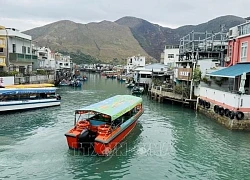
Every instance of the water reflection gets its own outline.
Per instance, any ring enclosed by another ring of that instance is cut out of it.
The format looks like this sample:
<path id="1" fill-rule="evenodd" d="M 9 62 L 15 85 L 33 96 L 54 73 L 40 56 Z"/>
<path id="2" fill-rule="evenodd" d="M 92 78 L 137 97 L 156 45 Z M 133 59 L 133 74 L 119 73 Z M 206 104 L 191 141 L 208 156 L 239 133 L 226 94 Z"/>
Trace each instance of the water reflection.
<path id="1" fill-rule="evenodd" d="M 81 179 L 79 178 L 88 179 L 101 178 L 106 179 L 110 179 L 112 176 L 112 179 L 119 179 L 128 174 L 129 174 L 130 161 L 136 154 L 137 144 L 140 143 L 141 138 L 140 137 L 143 128 L 141 124 L 137 122 L 137 124 L 131 133 L 124 139 L 120 145 L 118 145 L 118 149 L 108 156 L 102 157 L 104 156 L 98 156 L 94 154 L 89 155 L 83 154 L 78 151 L 69 150 L 68 159 L 69 167 L 71 167 L 68 171 L 75 175 L 74 176 L 75 179 Z"/>

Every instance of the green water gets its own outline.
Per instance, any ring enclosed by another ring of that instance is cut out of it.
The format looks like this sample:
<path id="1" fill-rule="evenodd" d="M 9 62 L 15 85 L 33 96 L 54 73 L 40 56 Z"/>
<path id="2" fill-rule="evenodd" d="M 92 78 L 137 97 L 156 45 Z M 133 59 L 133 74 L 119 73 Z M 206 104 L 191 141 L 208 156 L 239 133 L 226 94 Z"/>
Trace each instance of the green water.
<path id="1" fill-rule="evenodd" d="M 127 137 L 115 153 L 108 157 L 100 157 L 92 155 L 83 155 L 68 149 L 64 133 L 73 126 L 74 110 L 80 107 L 94 103 L 117 94 L 130 94 L 129 90 L 125 88 L 125 84 L 120 83 L 115 80 L 106 79 L 97 75 L 89 75 L 89 81 L 85 82 L 82 89 L 74 89 L 70 87 L 64 87 L 59 90 L 62 100 L 61 106 L 3 115 L 0 115 L 0 179 L 56 179 L 60 180 L 77 179 L 100 179 L 104 180 L 117 179 L 140 179 L 144 180 L 149 179 L 240 179 L 250 179 L 250 133 L 232 132 L 215 123 L 204 116 L 191 110 L 169 104 L 160 104 L 150 100 L 144 95 L 143 102 L 145 110 L 134 130 Z"/>

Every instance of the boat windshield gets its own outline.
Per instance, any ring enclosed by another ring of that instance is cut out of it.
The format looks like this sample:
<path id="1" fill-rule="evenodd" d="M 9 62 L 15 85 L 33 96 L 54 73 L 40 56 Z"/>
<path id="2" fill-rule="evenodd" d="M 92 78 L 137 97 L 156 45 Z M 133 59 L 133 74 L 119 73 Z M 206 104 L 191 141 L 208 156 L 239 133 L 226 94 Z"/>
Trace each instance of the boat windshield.
<path id="1" fill-rule="evenodd" d="M 107 115 L 99 113 L 96 113 L 88 112 L 84 114 L 77 114 L 75 115 L 79 117 L 76 117 L 77 121 L 87 120 L 88 121 L 93 125 L 108 124 L 112 123 L 111 122 L 111 117 Z"/>

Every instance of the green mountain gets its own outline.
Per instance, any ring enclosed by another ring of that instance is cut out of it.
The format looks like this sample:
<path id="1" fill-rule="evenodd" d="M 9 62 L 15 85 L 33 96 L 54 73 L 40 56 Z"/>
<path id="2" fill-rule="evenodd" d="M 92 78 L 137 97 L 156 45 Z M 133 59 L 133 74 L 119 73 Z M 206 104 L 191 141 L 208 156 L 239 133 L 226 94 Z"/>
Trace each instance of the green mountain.
<path id="1" fill-rule="evenodd" d="M 164 50 L 164 46 L 167 45 L 179 44 L 180 38 L 194 30 L 197 32 L 219 32 L 223 24 L 225 32 L 231 27 L 232 27 L 245 22 L 245 19 L 237 16 L 228 15 L 226 16 L 222 16 L 198 25 L 187 25 L 174 29 L 157 25 L 149 22 L 145 20 L 133 17 L 124 17 L 114 22 L 106 21 L 95 23 L 81 24 L 66 20 L 60 21 L 23 32 L 30 35 L 31 35 L 34 41 L 41 46 L 47 46 L 54 50 L 74 55 L 77 59 L 77 62 L 81 62 L 81 57 L 83 62 L 97 62 L 101 60 L 103 62 L 110 62 L 119 60 L 124 62 L 127 57 L 140 54 L 146 56 L 148 61 L 155 59 L 159 60 L 161 52 Z"/>
<path id="2" fill-rule="evenodd" d="M 160 55 L 163 50 L 165 45 L 179 44 L 180 38 L 194 30 L 194 31 L 199 32 L 218 32 L 221 30 L 221 26 L 224 25 L 225 29 L 226 30 L 230 29 L 229 28 L 245 22 L 245 19 L 237 16 L 228 15 L 226 16 L 222 16 L 201 24 L 197 25 L 188 25 L 182 26 L 176 29 L 172 29 L 167 27 L 163 27 L 156 24 L 151 23 L 145 20 L 133 17 L 124 17 L 116 21 L 116 23 L 122 25 L 130 27 L 131 31 L 144 50 L 151 56 L 157 59 L 160 59 Z"/>
<path id="3" fill-rule="evenodd" d="M 25 33 L 31 35 L 36 45 L 49 47 L 53 50 L 63 52 L 67 52 L 70 54 L 79 55 L 81 58 L 81 54 L 89 55 L 103 62 L 112 62 L 114 58 L 123 61 L 128 57 L 140 54 L 150 58 L 143 48 L 139 45 L 138 41 L 134 38 L 129 28 L 130 27 L 123 26 L 113 22 L 104 21 L 97 23 L 81 24 L 66 20 L 63 20 L 50 24 L 23 32 Z M 84 61 L 81 63 L 85 63 Z"/>

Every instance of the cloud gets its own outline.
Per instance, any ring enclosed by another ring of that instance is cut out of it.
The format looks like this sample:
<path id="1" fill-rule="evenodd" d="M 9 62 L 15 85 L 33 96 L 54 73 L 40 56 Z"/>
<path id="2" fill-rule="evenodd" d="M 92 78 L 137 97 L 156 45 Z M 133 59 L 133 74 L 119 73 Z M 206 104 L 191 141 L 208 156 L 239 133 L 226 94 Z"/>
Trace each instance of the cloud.
<path id="1" fill-rule="evenodd" d="M 164 26 L 177 27 L 182 25 L 203 23 L 219 16 L 231 14 L 243 17 L 249 16 L 247 7 L 250 7 L 250 1 L 246 0 L 231 1 L 221 0 L 220 1 L 214 0 L 201 1 L 197 0 L 188 1 L 184 0 L 146 0 L 125 0 L 66 0 L 0 0 L 0 10 L 1 14 L 0 23 L 1 25 L 15 27 L 19 29 L 24 30 L 43 25 L 47 23 L 65 19 L 83 23 L 94 22 L 105 20 L 114 21 L 125 16 L 132 16 L 144 19 L 154 23 L 159 23 Z"/>

